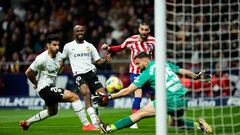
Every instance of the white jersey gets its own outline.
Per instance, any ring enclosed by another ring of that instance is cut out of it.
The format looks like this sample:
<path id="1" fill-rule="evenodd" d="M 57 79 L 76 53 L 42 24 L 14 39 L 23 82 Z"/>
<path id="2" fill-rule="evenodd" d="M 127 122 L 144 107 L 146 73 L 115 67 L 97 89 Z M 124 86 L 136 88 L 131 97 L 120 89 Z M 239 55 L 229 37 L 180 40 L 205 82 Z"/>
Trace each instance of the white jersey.
<path id="1" fill-rule="evenodd" d="M 38 73 L 38 77 L 37 81 L 38 81 L 37 91 L 39 91 L 43 88 L 50 85 L 55 85 L 56 81 L 57 74 L 60 68 L 62 60 L 62 56 L 60 52 L 58 52 L 55 58 L 51 58 L 48 54 L 48 51 L 44 51 L 44 52 L 37 56 L 36 58 L 30 66 L 30 67 L 33 71 L 37 71 Z"/>
<path id="2" fill-rule="evenodd" d="M 96 61 L 100 59 L 99 53 L 98 53 L 96 48 L 90 43 L 84 40 L 84 42 L 82 43 L 78 43 L 74 40 L 71 42 L 67 43 L 64 47 L 63 52 L 62 54 L 64 59 L 69 58 L 71 67 L 72 69 L 73 75 L 82 74 L 84 74 L 92 70 L 95 70 L 96 68 L 92 61 Z"/>

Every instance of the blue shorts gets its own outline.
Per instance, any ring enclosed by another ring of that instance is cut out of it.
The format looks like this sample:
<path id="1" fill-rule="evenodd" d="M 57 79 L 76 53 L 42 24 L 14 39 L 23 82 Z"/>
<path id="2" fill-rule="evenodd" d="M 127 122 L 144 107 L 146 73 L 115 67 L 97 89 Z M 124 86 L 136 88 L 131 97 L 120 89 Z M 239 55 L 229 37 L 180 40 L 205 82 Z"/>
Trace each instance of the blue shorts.
<path id="1" fill-rule="evenodd" d="M 154 96 L 155 94 L 155 93 L 154 89 L 149 86 L 151 85 L 145 84 L 142 86 L 143 95 L 146 96 Z M 136 78 L 137 78 L 139 74 L 134 74 L 130 73 L 130 80 L 132 84 Z"/>

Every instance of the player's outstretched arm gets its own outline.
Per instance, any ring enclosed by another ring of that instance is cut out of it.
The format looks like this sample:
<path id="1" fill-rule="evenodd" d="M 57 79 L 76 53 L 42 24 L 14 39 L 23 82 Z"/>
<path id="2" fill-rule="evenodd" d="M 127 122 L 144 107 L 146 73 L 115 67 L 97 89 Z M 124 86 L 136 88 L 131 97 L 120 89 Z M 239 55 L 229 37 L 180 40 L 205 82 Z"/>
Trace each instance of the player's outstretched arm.
<path id="1" fill-rule="evenodd" d="M 103 94 L 105 93 L 97 92 L 96 91 L 96 96 L 93 96 L 92 98 L 93 102 L 99 104 L 101 106 L 106 106 L 108 104 L 109 100 L 115 99 L 123 96 L 129 95 L 134 91 L 139 88 L 133 84 L 131 84 L 131 85 L 126 88 L 125 88 L 121 90 L 117 93 L 109 95 Z"/>
<path id="2" fill-rule="evenodd" d="M 185 69 L 179 69 L 179 73 L 190 78 L 192 78 L 196 80 L 206 81 L 211 82 L 211 79 L 212 75 L 211 74 L 207 74 L 206 75 L 205 70 L 203 70 L 198 73 L 197 74 L 189 70 Z"/>
<path id="3" fill-rule="evenodd" d="M 198 74 L 195 73 L 189 70 L 185 69 L 179 69 L 179 73 L 184 76 L 194 79 L 197 78 Z"/>
<path id="4" fill-rule="evenodd" d="M 114 99 L 125 96 L 129 95 L 134 91 L 137 89 L 138 89 L 138 87 L 132 83 L 132 84 L 128 86 L 128 87 L 123 89 L 116 93 L 112 94 L 111 93 L 111 98 Z"/>
<path id="5" fill-rule="evenodd" d="M 112 52 L 117 52 L 121 51 L 125 49 L 124 46 L 122 49 L 121 44 L 119 45 L 110 46 L 106 44 L 103 44 L 101 47 L 102 50 L 106 50 L 111 53 Z"/>
<path id="6" fill-rule="evenodd" d="M 101 47 L 102 50 L 107 50 L 107 52 L 110 48 L 109 45 L 105 44 L 104 43 Z"/>

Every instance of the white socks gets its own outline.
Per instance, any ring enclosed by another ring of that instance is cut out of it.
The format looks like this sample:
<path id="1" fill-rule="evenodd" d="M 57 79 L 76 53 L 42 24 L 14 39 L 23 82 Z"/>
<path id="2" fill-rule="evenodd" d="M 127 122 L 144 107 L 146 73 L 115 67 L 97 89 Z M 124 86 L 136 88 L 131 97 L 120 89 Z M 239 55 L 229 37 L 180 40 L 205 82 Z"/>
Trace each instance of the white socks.
<path id="1" fill-rule="evenodd" d="M 30 125 L 35 122 L 40 121 L 49 117 L 48 110 L 46 110 L 48 109 L 44 110 L 38 113 L 26 121 L 29 123 L 27 124 Z"/>
<path id="2" fill-rule="evenodd" d="M 81 101 L 80 100 L 76 100 L 78 101 L 72 102 L 73 111 L 74 110 L 76 114 L 79 118 L 84 126 L 89 125 L 90 124 L 86 116 L 86 113 L 83 106 L 82 105 Z"/>
<path id="3" fill-rule="evenodd" d="M 89 115 L 93 125 L 97 128 L 99 128 L 98 117 L 95 112 L 93 107 L 89 107 L 87 110 L 88 114 Z"/>

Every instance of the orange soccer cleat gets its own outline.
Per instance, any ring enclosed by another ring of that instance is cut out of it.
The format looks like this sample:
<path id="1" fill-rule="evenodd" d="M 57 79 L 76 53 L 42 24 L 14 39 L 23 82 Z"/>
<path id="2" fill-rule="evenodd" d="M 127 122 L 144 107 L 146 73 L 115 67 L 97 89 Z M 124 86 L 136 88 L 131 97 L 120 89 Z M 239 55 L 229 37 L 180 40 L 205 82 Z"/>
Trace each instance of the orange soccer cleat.
<path id="1" fill-rule="evenodd" d="M 22 130 L 25 130 L 23 131 L 27 130 L 29 130 L 27 129 L 31 126 L 29 126 L 27 121 L 25 120 L 21 120 L 19 125 L 21 126 Z"/>
<path id="2" fill-rule="evenodd" d="M 91 124 L 89 124 L 87 125 L 82 127 L 82 130 L 85 131 L 95 131 L 99 130 L 99 129 L 95 127 Z"/>

